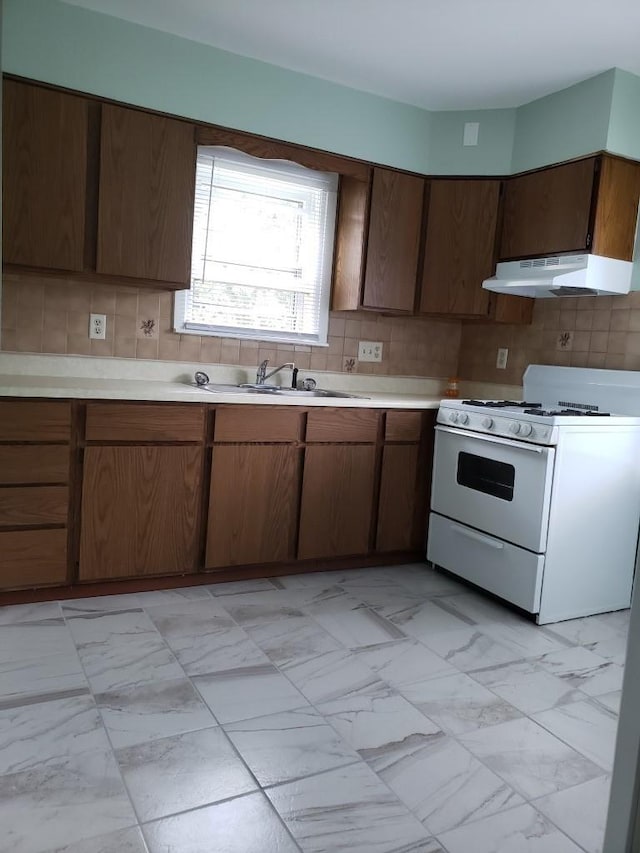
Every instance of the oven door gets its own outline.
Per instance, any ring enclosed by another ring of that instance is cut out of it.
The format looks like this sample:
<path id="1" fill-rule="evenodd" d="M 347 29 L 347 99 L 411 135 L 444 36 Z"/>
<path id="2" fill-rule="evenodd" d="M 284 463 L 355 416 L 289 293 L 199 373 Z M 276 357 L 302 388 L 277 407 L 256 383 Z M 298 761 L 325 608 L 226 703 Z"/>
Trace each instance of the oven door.
<path id="1" fill-rule="evenodd" d="M 442 426 L 436 426 L 431 509 L 436 512 L 491 535 L 538 553 L 545 552 L 555 449 Z"/>

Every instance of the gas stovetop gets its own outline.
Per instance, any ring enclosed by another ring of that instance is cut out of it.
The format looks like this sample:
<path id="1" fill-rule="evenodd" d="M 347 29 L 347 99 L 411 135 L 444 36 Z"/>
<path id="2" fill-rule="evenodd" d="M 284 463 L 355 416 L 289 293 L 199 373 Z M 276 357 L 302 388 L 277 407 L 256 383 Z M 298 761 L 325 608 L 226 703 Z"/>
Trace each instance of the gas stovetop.
<path id="1" fill-rule="evenodd" d="M 471 399 L 460 401 L 463 407 L 472 407 L 486 409 L 499 409 L 507 412 L 522 413 L 530 415 L 536 415 L 547 418 L 552 417 L 610 417 L 611 413 L 592 408 L 561 407 L 562 403 L 545 406 L 539 403 L 532 403 L 527 401 L 493 400 L 480 400 Z"/>

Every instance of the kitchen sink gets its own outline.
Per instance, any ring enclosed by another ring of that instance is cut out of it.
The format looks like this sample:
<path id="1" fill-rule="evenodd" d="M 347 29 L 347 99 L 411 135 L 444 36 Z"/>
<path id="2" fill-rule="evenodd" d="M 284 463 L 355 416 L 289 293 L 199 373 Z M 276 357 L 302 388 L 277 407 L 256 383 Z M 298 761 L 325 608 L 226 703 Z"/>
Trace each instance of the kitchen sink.
<path id="1" fill-rule="evenodd" d="M 362 395 L 325 389 L 301 390 L 280 386 L 252 384 L 250 383 L 236 384 L 215 383 L 211 382 L 201 385 L 190 384 L 200 389 L 214 393 L 258 394 L 265 395 L 307 398 L 333 398 L 370 399 Z"/>

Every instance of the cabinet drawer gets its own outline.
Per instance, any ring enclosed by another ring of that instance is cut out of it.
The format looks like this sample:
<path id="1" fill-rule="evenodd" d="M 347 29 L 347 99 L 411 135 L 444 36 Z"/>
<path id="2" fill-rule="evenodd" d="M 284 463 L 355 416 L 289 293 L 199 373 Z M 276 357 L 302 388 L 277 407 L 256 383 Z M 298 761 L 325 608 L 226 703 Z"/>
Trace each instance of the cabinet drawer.
<path id="1" fill-rule="evenodd" d="M 87 405 L 86 426 L 86 441 L 156 441 L 202 441 L 204 429 L 204 407 L 200 405 L 189 406 L 122 404 L 91 404 Z"/>
<path id="2" fill-rule="evenodd" d="M 69 451 L 68 447 L 56 445 L 35 446 L 31 445 L 19 445 L 15 446 L 0 446 L 0 485 L 16 484 L 49 483 L 67 483 L 69 474 Z"/>
<path id="3" fill-rule="evenodd" d="M 20 487 L 0 488 L 0 525 L 5 526 L 35 525 L 66 524 L 68 512 L 68 490 L 66 486 L 28 486 Z"/>
<path id="4" fill-rule="evenodd" d="M 0 401 L 0 441 L 68 441 L 70 437 L 71 421 L 70 403 L 64 402 L 18 401 Z"/>
<path id="5" fill-rule="evenodd" d="M 376 442 L 379 419 L 379 411 L 366 409 L 340 409 L 336 410 L 316 409 L 308 413 L 306 436 L 307 442 Z"/>
<path id="6" fill-rule="evenodd" d="M 231 406 L 216 409 L 215 419 L 214 442 L 291 442 L 299 439 L 302 413 L 298 410 L 278 407 L 270 408 L 262 407 Z"/>
<path id="7" fill-rule="evenodd" d="M 411 412 L 391 411 L 386 414 L 385 435 L 385 441 L 412 441 L 416 442 L 420 440 L 423 420 L 423 416 L 422 412 Z"/>
<path id="8" fill-rule="evenodd" d="M 0 589 L 65 583 L 67 576 L 67 531 L 63 529 L 41 530 L 0 532 Z"/>

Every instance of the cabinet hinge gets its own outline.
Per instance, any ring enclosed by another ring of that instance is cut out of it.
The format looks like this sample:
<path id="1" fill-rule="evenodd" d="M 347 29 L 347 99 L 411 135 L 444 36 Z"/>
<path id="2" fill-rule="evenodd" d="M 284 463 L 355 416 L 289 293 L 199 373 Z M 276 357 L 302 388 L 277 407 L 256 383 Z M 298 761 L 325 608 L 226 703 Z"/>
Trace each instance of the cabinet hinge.
<path id="1" fill-rule="evenodd" d="M 591 233 L 587 233 L 586 240 L 586 247 L 587 249 L 591 247 L 592 241 L 592 235 Z"/>

